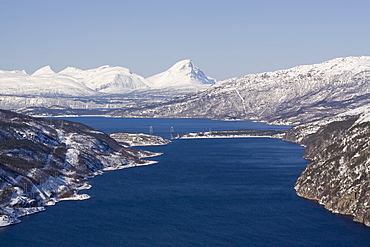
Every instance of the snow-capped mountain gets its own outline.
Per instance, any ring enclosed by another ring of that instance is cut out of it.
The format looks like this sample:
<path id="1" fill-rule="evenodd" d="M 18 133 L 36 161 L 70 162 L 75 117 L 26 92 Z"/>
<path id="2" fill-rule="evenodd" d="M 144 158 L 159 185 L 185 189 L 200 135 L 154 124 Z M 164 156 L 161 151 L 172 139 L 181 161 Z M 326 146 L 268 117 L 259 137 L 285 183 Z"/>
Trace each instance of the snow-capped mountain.
<path id="1" fill-rule="evenodd" d="M 197 86 L 207 84 L 213 84 L 217 81 L 212 78 L 205 75 L 200 69 L 196 67 L 190 59 L 186 59 L 178 62 L 171 67 L 167 70 L 163 72 L 150 77 L 146 79 L 151 87 L 158 88 L 168 87 L 172 87 Z"/>
<path id="2" fill-rule="evenodd" d="M 133 90 L 141 88 L 148 88 L 147 83 L 144 78 L 136 74 L 132 73 L 129 69 L 118 66 L 114 67 L 106 65 L 95 69 L 85 70 L 81 70 L 76 68 L 70 67 L 66 68 L 57 74 L 60 75 L 70 77 L 74 79 L 83 83 L 84 85 L 93 90 L 100 93 L 113 94 L 117 94 L 126 92 L 129 90 Z"/>
<path id="3" fill-rule="evenodd" d="M 50 66 L 46 66 L 36 71 L 30 75 L 23 71 L 0 71 L 0 89 L 2 95 L 12 95 L 20 96 L 24 95 L 31 96 L 63 96 L 78 97 L 96 95 L 123 94 L 139 89 L 144 90 L 171 88 L 171 90 L 189 87 L 189 91 L 193 91 L 197 89 L 191 86 L 197 85 L 211 84 L 216 81 L 207 76 L 189 60 L 185 60 L 177 63 L 168 70 L 164 72 L 146 79 L 143 77 L 132 72 L 127 68 L 116 66 L 103 66 L 93 69 L 85 70 L 69 67 L 57 73 L 52 70 Z"/>
<path id="4" fill-rule="evenodd" d="M 33 96 L 60 97 L 67 96 L 65 97 L 74 96 L 91 96 L 96 94 L 96 92 L 75 79 L 54 73 L 49 66 L 40 69 L 31 75 L 28 74 L 24 71 L 0 71 L 0 91 L 1 95 L 24 96 Z"/>
<path id="5" fill-rule="evenodd" d="M 285 123 L 291 124 L 336 114 L 365 105 L 370 103 L 370 57 L 348 57 L 346 58 L 339 58 L 318 64 L 300 66 L 285 70 L 255 74 L 251 74 L 241 77 L 218 82 L 206 90 L 179 98 L 172 102 L 161 106 L 123 113 L 138 116 L 186 117 L 201 117 L 225 119 L 230 118 L 255 119 L 269 121 L 279 121 L 283 118 Z"/>
<path id="6" fill-rule="evenodd" d="M 74 67 L 69 67 L 57 73 L 48 66 L 41 68 L 30 75 L 23 71 L 0 71 L 0 108 L 22 112 L 39 114 L 46 110 L 56 106 L 68 109 L 90 110 L 95 109 L 112 109 L 137 107 L 138 105 L 163 102 L 175 97 L 200 90 L 209 87 L 214 81 L 201 72 L 189 59 L 178 63 L 169 70 L 165 72 L 154 81 L 150 82 L 143 77 L 133 73 L 127 68 L 116 66 L 102 66 L 98 68 L 86 70 L 82 70 Z"/>

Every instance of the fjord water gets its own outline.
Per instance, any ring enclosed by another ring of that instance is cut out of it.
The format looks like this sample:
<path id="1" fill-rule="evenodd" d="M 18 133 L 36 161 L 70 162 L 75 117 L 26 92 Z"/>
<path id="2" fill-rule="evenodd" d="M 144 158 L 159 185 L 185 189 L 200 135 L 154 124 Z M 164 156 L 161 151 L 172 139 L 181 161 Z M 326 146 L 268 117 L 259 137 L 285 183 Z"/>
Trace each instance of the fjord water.
<path id="1" fill-rule="evenodd" d="M 354 222 L 348 217 L 332 214 L 316 203 L 296 196 L 293 186 L 297 178 L 309 162 L 302 158 L 304 149 L 298 145 L 275 139 L 261 138 L 236 139 L 210 139 L 176 140 L 165 146 L 142 148 L 147 150 L 163 152 L 163 155 L 153 158 L 158 164 L 109 172 L 91 179 L 92 189 L 84 192 L 93 197 L 87 201 L 67 201 L 48 208 L 46 212 L 22 218 L 22 223 L 5 228 L 0 229 L 0 246 L 194 246 L 370 246 L 370 228 Z M 123 131 L 148 132 L 150 126 L 168 138 L 171 125 L 179 132 L 218 130 L 250 128 L 261 129 L 281 129 L 286 127 L 272 126 L 244 121 L 226 122 L 196 119 L 122 119 L 100 118 L 70 118 L 107 132 Z"/>

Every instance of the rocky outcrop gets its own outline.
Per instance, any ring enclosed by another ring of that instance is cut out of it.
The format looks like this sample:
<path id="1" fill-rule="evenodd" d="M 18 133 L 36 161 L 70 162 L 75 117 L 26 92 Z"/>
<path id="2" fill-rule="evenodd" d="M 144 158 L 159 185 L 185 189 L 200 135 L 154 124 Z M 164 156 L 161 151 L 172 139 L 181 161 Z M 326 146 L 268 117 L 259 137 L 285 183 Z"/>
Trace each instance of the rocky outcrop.
<path id="1" fill-rule="evenodd" d="M 370 128 L 369 118 L 365 115 L 358 119 L 352 118 L 342 121 L 333 122 L 320 128 L 314 133 L 309 134 L 298 140 L 295 140 L 306 147 L 305 158 L 312 160 L 298 179 L 294 188 L 299 196 L 318 201 L 322 205 L 331 212 L 340 214 L 353 216 L 354 221 L 361 222 L 370 227 Z M 287 133 L 285 140 L 292 141 L 300 135 L 296 133 L 303 130 L 299 128 L 294 128 Z"/>
<path id="2" fill-rule="evenodd" d="M 52 205 L 61 200 L 80 200 L 89 198 L 89 195 L 80 195 L 78 191 L 90 188 L 85 179 L 105 171 L 150 164 L 154 162 L 140 159 L 140 157 L 149 157 L 157 154 L 134 149 L 125 148 L 107 135 L 103 133 L 85 125 L 68 121 L 54 119 L 50 120 L 34 118 L 0 109 L 0 227 L 19 222 L 18 217 L 44 210 L 45 206 Z"/>

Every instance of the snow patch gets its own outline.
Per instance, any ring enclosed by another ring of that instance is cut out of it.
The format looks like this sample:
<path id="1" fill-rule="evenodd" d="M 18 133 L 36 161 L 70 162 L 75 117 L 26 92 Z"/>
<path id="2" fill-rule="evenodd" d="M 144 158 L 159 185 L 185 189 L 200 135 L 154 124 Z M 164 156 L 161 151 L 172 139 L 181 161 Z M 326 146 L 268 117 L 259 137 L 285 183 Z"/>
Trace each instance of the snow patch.
<path id="1" fill-rule="evenodd" d="M 32 76 L 43 76 L 54 75 L 55 73 L 51 68 L 50 66 L 46 66 L 44 67 L 39 69 L 32 74 Z"/>

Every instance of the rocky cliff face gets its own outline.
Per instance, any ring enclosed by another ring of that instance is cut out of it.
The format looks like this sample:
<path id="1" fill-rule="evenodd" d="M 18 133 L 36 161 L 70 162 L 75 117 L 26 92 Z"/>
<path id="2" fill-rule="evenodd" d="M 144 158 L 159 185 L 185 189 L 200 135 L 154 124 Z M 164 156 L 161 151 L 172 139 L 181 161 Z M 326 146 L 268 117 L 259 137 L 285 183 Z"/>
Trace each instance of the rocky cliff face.
<path id="1" fill-rule="evenodd" d="M 33 118 L 0 109 L 0 226 L 8 225 L 19 221 L 17 217 L 44 210 L 45 206 L 52 205 L 61 200 L 74 200 L 87 199 L 89 195 L 81 195 L 77 192 L 89 187 L 85 179 L 105 171 L 141 165 L 149 165 L 151 161 L 141 160 L 140 157 L 147 157 L 155 155 L 153 153 L 125 148 L 105 134 L 82 124 L 61 120 L 50 120 Z"/>
<path id="2" fill-rule="evenodd" d="M 331 212 L 353 216 L 355 221 L 361 222 L 370 227 L 370 146 L 369 142 L 370 134 L 370 122 L 368 116 L 364 115 L 358 119 L 356 118 L 350 118 L 346 120 L 333 122 L 321 127 L 315 132 L 302 137 L 298 132 L 302 132 L 302 128 L 294 128 L 290 130 L 285 139 L 289 141 L 296 141 L 306 147 L 305 158 L 312 160 L 298 179 L 295 185 L 295 190 L 299 196 L 318 201 L 322 205 Z"/>

